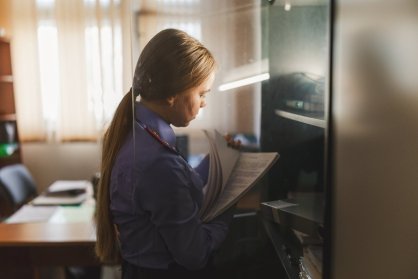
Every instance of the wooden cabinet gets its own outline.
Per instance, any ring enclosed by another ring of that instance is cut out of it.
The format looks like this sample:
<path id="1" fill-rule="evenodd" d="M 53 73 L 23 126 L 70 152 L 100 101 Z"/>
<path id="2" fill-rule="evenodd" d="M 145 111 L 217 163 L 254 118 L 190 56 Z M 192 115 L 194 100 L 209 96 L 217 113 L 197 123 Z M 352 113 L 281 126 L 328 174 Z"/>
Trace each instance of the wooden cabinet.
<path id="1" fill-rule="evenodd" d="M 21 152 L 17 124 L 15 105 L 14 91 L 11 59 L 10 42 L 4 38 L 0 38 L 0 168 L 6 165 L 21 162 Z"/>

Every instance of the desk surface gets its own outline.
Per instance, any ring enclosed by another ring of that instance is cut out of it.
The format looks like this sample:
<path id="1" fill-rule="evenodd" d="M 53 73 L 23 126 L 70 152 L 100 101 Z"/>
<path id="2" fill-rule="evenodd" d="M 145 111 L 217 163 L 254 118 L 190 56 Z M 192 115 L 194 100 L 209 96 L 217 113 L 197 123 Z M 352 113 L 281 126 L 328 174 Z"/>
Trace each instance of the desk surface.
<path id="1" fill-rule="evenodd" d="M 95 265 L 99 264 L 94 254 L 95 234 L 95 229 L 93 220 L 94 206 L 94 201 L 90 199 L 83 204 L 78 206 L 65 206 L 51 207 L 51 209 L 55 209 L 51 217 L 44 220 L 39 220 L 30 222 L 10 223 L 0 223 L 0 267 L 20 266 L 65 265 Z M 27 210 L 32 207 L 36 210 L 35 206 L 27 205 Z"/>
<path id="2" fill-rule="evenodd" d="M 47 246 L 68 245 L 93 245 L 95 241 L 95 233 L 93 223 L 61 223 L 63 224 L 55 223 L 17 223 L 15 224 L 0 224 L 0 247 L 9 246 L 42 246 L 49 245 Z"/>

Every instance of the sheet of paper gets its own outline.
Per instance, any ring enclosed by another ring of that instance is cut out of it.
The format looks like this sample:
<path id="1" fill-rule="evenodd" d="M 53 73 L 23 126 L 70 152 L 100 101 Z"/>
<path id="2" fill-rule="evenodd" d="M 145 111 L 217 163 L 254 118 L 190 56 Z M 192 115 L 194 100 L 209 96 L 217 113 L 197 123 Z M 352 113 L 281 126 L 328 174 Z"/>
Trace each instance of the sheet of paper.
<path id="1" fill-rule="evenodd" d="M 222 190 L 222 176 L 220 164 L 220 160 L 219 156 L 215 142 L 213 138 L 213 134 L 206 130 L 203 130 L 208 140 L 209 146 L 209 156 L 210 160 L 209 162 L 208 179 L 207 184 L 203 187 L 204 199 L 199 213 L 201 217 L 204 216 L 212 205 L 214 201 Z"/>
<path id="2" fill-rule="evenodd" d="M 252 153 L 242 152 L 236 165 L 227 183 L 227 185 L 222 193 L 211 208 L 210 212 L 204 219 L 204 221 L 210 220 L 222 213 L 236 202 L 255 185 L 258 180 L 263 176 L 278 158 L 278 154 L 274 152 Z"/>
<path id="3" fill-rule="evenodd" d="M 286 202 L 281 200 L 277 200 L 275 201 L 264 202 L 261 204 L 264 204 L 268 206 L 273 208 L 278 209 L 284 208 L 292 206 L 297 206 L 298 204 Z"/>
<path id="4" fill-rule="evenodd" d="M 7 223 L 19 223 L 40 222 L 45 222 L 49 220 L 54 214 L 58 209 L 58 206 L 37 206 L 25 205 L 22 207 L 15 213 L 4 222 Z"/>
<path id="5" fill-rule="evenodd" d="M 224 137 L 217 131 L 215 129 L 215 145 L 216 145 L 219 156 L 221 168 L 222 178 L 222 189 L 224 188 L 237 162 L 240 155 L 239 151 L 228 146 L 226 141 Z"/>
<path id="6" fill-rule="evenodd" d="M 221 194 L 225 187 L 225 186 L 240 155 L 239 151 L 232 148 L 228 147 L 225 139 L 217 130 L 210 131 L 203 130 L 209 143 L 210 151 L 209 150 L 210 157 L 208 182 L 203 191 L 205 196 L 200 212 L 201 216 L 205 216 Z"/>
<path id="7" fill-rule="evenodd" d="M 94 204 L 81 204 L 83 205 L 72 207 L 74 206 L 60 206 L 55 213 L 47 222 L 57 224 L 60 223 L 65 223 L 88 222 L 92 221 L 94 214 L 95 207 Z"/>

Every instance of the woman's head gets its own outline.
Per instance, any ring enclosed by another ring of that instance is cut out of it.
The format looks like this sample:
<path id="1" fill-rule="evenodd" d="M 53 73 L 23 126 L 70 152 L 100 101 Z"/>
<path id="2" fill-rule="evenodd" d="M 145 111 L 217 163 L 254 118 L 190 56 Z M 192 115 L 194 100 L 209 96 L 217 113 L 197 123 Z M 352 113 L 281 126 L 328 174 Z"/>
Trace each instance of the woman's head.
<path id="1" fill-rule="evenodd" d="M 133 83 L 133 89 L 135 96 L 139 95 L 144 99 L 149 101 L 165 99 L 187 91 L 192 88 L 199 86 L 211 77 L 216 67 L 216 63 L 210 51 L 203 46 L 200 42 L 182 31 L 174 29 L 166 29 L 156 34 L 148 43 L 144 48 L 139 58 L 135 71 Z"/>
<path id="2" fill-rule="evenodd" d="M 188 126 L 191 121 L 195 119 L 200 109 L 206 106 L 206 95 L 211 89 L 214 79 L 214 74 L 212 73 L 207 79 L 197 86 L 189 89 L 181 93 L 167 99 L 168 106 L 164 106 L 160 116 L 164 117 L 167 121 L 177 127 L 184 127 Z"/>

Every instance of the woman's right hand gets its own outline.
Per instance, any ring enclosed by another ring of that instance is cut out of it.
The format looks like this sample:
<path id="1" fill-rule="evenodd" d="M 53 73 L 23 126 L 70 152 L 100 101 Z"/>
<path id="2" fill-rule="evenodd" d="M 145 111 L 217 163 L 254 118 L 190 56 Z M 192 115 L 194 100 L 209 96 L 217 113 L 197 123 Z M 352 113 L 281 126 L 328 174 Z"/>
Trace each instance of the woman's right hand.
<path id="1" fill-rule="evenodd" d="M 227 142 L 227 145 L 232 148 L 239 150 L 241 146 L 241 141 L 239 140 L 234 140 L 233 136 L 229 135 L 231 134 L 226 134 L 224 137 Z"/>

